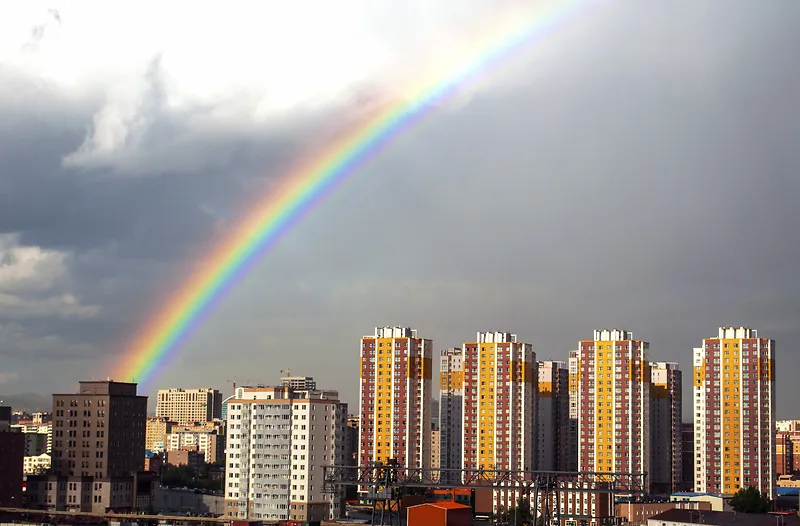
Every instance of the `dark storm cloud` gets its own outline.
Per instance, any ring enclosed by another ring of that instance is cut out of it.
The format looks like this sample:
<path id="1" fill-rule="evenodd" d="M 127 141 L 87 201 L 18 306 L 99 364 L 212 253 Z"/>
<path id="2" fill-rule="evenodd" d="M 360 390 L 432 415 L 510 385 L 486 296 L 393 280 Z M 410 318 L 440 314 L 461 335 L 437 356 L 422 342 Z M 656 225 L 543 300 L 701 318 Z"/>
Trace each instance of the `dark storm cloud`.
<path id="1" fill-rule="evenodd" d="M 779 342 L 779 412 L 794 417 L 789 401 L 800 393 L 790 380 L 800 361 L 791 347 L 800 310 L 800 284 L 793 264 L 800 256 L 797 211 L 800 121 L 800 72 L 794 65 L 794 50 L 800 49 L 800 6 L 794 3 L 704 2 L 611 2 L 522 57 L 504 74 L 509 84 L 475 94 L 468 105 L 444 107 L 353 176 L 291 232 L 198 330 L 158 385 L 222 384 L 219 376 L 251 375 L 253 381 L 270 381 L 284 366 L 313 374 L 354 401 L 356 339 L 376 324 L 411 323 L 443 348 L 473 337 L 476 330 L 511 330 L 535 344 L 539 358 L 561 358 L 596 327 L 625 327 L 652 344 L 652 359 L 678 361 L 688 371 L 692 349 L 722 325 L 749 325 Z M 61 166 L 61 159 L 81 146 L 98 104 L 89 102 L 56 122 L 43 115 L 0 128 L 0 229 L 22 233 L 27 243 L 75 251 L 74 276 L 86 300 L 105 308 L 96 320 L 29 323 L 31 334 L 59 334 L 67 341 L 100 341 L 75 352 L 108 357 L 152 313 L 210 241 L 264 186 L 322 128 L 337 128 L 336 119 L 318 118 L 303 126 L 287 120 L 291 133 L 253 130 L 194 133 L 192 113 L 165 113 L 155 88 L 142 143 L 144 172 L 121 174 L 109 165 L 81 169 Z M 220 363 L 220 349 L 237 351 Z M 170 169 L 158 170 L 154 159 L 164 159 Z"/>

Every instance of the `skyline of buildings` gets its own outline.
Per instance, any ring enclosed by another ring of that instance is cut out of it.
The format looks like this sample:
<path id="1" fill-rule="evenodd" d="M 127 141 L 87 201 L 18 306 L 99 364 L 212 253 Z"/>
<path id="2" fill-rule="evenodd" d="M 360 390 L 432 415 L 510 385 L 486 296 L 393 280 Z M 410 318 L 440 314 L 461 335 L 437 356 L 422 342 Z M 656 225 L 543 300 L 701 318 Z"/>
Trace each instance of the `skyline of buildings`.
<path id="1" fill-rule="evenodd" d="M 234 395 L 223 404 L 222 394 L 214 388 L 159 390 L 159 416 L 146 416 L 147 397 L 137 394 L 137 384 L 108 381 L 83 381 L 75 394 L 54 394 L 51 428 L 52 458 L 43 459 L 48 436 L 34 432 L 46 422 L 12 424 L 3 407 L 3 427 L 17 433 L 31 429 L 23 439 L 24 470 L 48 470 L 46 474 L 31 476 L 28 495 L 35 505 L 75 511 L 134 508 L 149 497 L 149 491 L 130 491 L 143 477 L 145 451 L 161 450 L 192 465 L 218 461 L 225 465 L 225 514 L 233 518 L 319 520 L 335 517 L 343 508 L 344 491 L 331 494 L 322 492 L 324 466 L 394 461 L 405 467 L 523 471 L 571 471 L 647 473 L 650 493 L 667 494 L 686 489 L 729 496 L 748 484 L 773 497 L 778 474 L 793 473 L 795 444 L 800 443 L 800 422 L 775 422 L 774 370 L 775 342 L 748 328 L 719 327 L 718 337 L 702 339 L 702 347 L 693 349 L 693 423 L 682 423 L 683 375 L 678 363 L 652 360 L 648 343 L 626 330 L 595 329 L 592 340 L 581 340 L 564 360 L 538 360 L 534 348 L 510 332 L 478 332 L 475 339 L 439 353 L 439 401 L 433 407 L 433 343 L 408 327 L 376 327 L 373 335 L 361 337 L 359 355 L 361 397 L 357 414 L 349 414 L 337 391 L 317 389 L 313 377 L 288 375 L 272 386 L 234 386 Z M 515 505 L 518 493 L 500 488 L 494 491 L 494 510 Z M 168 417 L 193 420 L 192 424 L 179 424 Z M 104 489 L 103 480 L 118 483 Z"/>

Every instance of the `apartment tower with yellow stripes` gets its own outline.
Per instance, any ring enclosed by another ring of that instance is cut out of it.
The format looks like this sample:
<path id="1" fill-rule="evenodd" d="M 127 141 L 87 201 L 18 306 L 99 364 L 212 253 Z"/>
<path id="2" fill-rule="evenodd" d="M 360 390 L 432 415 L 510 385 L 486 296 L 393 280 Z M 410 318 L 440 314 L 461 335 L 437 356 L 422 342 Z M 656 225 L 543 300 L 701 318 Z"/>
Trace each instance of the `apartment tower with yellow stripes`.
<path id="1" fill-rule="evenodd" d="M 682 392 L 682 373 L 677 362 L 651 362 L 651 471 L 648 476 L 651 494 L 667 495 L 681 490 L 682 478 Z"/>
<path id="2" fill-rule="evenodd" d="M 537 432 L 537 449 L 535 469 L 542 471 L 569 471 L 569 441 L 570 423 L 569 404 L 570 400 L 569 391 L 569 375 L 567 364 L 562 361 L 539 361 L 538 366 L 538 394 L 536 424 Z"/>
<path id="3" fill-rule="evenodd" d="M 432 340 L 418 337 L 416 330 L 406 327 L 376 327 L 374 334 L 361 338 L 360 359 L 360 412 L 359 465 L 396 460 L 399 466 L 414 468 L 429 468 L 431 459 L 432 365 Z"/>
<path id="4" fill-rule="evenodd" d="M 650 407 L 651 394 L 650 390 L 651 374 L 648 357 L 649 343 L 634 339 L 632 331 L 612 329 L 594 330 L 594 339 L 580 341 L 577 355 L 578 433 L 579 450 L 578 467 L 579 471 L 629 473 L 649 473 L 651 460 Z"/>
<path id="5" fill-rule="evenodd" d="M 531 344 L 518 341 L 516 334 L 501 332 L 478 332 L 475 341 L 463 343 L 462 348 L 442 353 L 442 374 L 440 378 L 440 397 L 459 413 L 447 413 L 448 404 L 441 405 L 445 413 L 439 419 L 450 418 L 450 422 L 461 421 L 459 441 L 455 451 L 460 449 L 461 457 L 457 459 L 448 451 L 441 451 L 442 458 L 451 458 L 449 467 L 459 469 L 474 469 L 531 471 L 535 466 L 536 438 L 537 363 Z M 512 491 L 494 491 L 494 510 L 504 509 L 516 504 L 518 496 Z M 443 441 L 442 446 L 449 449 L 453 441 Z M 441 420 L 443 432 L 448 420 Z"/>
<path id="6" fill-rule="evenodd" d="M 722 327 L 717 337 L 704 339 L 702 347 L 694 349 L 694 367 L 695 487 L 696 491 L 730 496 L 743 487 L 752 486 L 774 499 L 775 477 L 775 388 L 774 379 L 775 341 L 759 337 L 757 331 L 749 328 Z"/>

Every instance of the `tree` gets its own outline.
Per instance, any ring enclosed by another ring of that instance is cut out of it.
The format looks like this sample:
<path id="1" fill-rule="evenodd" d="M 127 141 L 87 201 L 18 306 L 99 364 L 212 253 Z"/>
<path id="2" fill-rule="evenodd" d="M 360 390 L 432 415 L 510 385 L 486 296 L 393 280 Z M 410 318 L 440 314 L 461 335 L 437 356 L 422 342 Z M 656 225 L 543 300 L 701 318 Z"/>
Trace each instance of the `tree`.
<path id="1" fill-rule="evenodd" d="M 770 500 L 765 496 L 761 494 L 757 488 L 751 486 L 738 490 L 731 500 L 730 505 L 736 512 L 745 513 L 764 514 L 770 511 L 771 507 Z"/>
<path id="2" fill-rule="evenodd" d="M 517 526 L 530 525 L 532 521 L 532 514 L 529 500 L 523 497 L 521 497 L 516 505 L 496 515 L 496 519 L 502 522 L 508 523 L 511 526 Z"/>

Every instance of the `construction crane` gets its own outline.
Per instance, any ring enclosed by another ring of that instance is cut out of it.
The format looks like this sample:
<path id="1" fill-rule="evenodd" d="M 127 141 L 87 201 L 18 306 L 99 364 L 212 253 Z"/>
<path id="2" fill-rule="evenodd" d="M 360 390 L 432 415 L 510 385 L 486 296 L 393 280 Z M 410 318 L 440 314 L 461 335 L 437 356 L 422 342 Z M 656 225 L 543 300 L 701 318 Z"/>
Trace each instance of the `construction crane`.
<path id="1" fill-rule="evenodd" d="M 291 377 L 291 370 L 287 368 L 287 369 L 280 370 L 281 374 L 285 374 L 286 377 Z"/>

